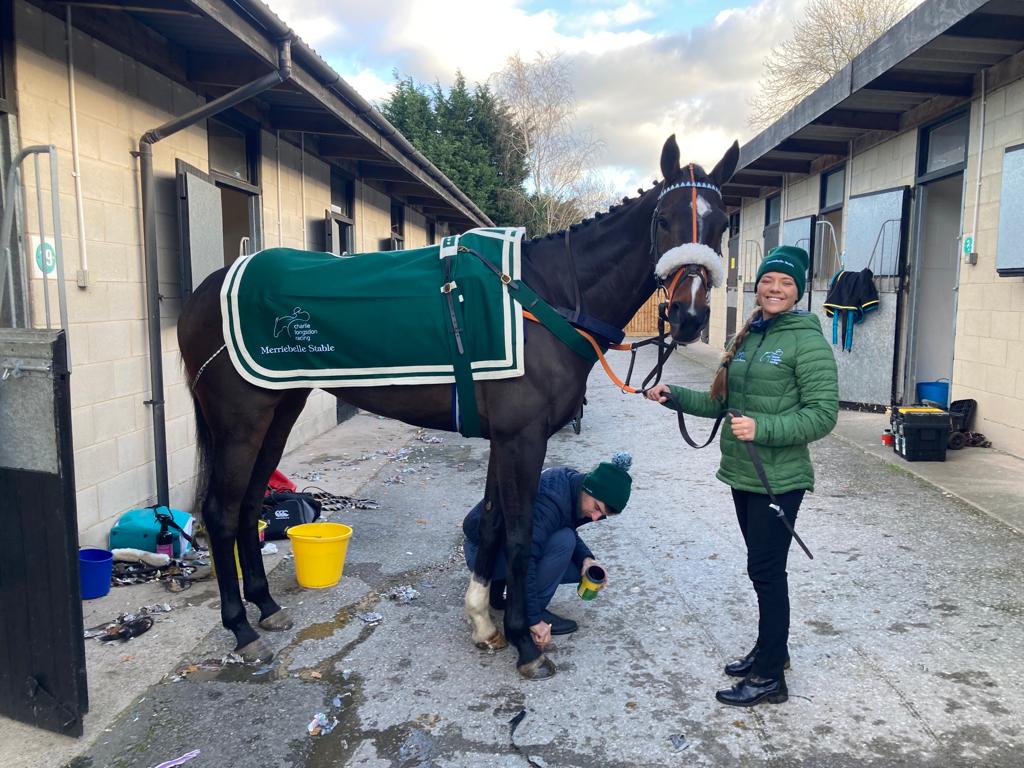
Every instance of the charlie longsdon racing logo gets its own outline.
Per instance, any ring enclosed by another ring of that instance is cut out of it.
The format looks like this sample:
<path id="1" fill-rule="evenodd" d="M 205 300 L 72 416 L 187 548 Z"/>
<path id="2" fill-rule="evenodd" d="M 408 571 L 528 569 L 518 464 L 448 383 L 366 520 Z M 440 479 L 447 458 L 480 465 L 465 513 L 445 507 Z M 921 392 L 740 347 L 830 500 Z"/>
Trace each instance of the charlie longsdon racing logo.
<path id="1" fill-rule="evenodd" d="M 301 353 L 308 352 L 331 352 L 335 349 L 334 345 L 323 343 L 313 343 L 319 332 L 310 322 L 310 314 L 300 307 L 295 307 L 290 315 L 275 318 L 274 331 L 274 339 L 283 338 L 295 343 L 279 346 L 260 346 L 261 354 Z"/>

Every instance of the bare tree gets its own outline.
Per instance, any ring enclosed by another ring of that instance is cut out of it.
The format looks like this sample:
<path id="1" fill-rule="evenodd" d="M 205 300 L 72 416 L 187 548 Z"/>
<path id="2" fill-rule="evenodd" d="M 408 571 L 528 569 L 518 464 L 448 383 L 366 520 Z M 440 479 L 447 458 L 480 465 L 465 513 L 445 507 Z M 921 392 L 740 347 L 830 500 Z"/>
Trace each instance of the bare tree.
<path id="1" fill-rule="evenodd" d="M 796 23 L 790 39 L 774 47 L 765 62 L 758 93 L 749 100 L 751 110 L 748 116 L 748 125 L 759 130 L 774 122 L 841 70 L 871 43 L 903 17 L 907 13 L 908 0 L 808 0 L 802 20 Z"/>
<path id="2" fill-rule="evenodd" d="M 536 235 L 565 228 L 596 208 L 610 196 L 604 183 L 594 170 L 594 161 L 602 147 L 602 143 L 574 126 L 576 106 L 568 63 L 559 55 L 538 54 L 533 61 L 525 62 L 518 53 L 508 59 L 504 69 L 492 76 L 495 94 L 507 109 L 510 117 L 511 134 L 507 139 L 512 152 L 526 159 L 529 176 L 519 202 Z"/>

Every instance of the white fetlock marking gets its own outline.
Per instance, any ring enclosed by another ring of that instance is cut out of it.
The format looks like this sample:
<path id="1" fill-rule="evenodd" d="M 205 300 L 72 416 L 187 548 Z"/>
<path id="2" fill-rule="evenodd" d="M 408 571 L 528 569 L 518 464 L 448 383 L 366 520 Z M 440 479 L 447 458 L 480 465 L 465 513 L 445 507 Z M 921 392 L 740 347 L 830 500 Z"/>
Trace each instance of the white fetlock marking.
<path id="1" fill-rule="evenodd" d="M 473 643 L 483 643 L 492 638 L 496 632 L 496 628 L 490 616 L 489 607 L 489 584 L 482 584 L 472 575 L 465 597 L 465 611 L 473 627 Z"/>

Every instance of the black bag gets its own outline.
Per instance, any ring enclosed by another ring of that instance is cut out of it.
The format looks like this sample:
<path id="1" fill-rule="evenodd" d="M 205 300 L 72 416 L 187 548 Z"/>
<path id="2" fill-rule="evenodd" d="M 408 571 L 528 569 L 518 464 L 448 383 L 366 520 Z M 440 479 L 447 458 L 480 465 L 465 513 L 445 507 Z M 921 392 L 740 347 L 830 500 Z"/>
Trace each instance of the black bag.
<path id="1" fill-rule="evenodd" d="M 319 519 L 321 514 L 321 504 L 312 494 L 303 492 L 275 491 L 265 495 L 260 517 L 269 524 L 264 534 L 266 540 L 287 538 L 287 529 L 293 526 L 314 522 Z"/>

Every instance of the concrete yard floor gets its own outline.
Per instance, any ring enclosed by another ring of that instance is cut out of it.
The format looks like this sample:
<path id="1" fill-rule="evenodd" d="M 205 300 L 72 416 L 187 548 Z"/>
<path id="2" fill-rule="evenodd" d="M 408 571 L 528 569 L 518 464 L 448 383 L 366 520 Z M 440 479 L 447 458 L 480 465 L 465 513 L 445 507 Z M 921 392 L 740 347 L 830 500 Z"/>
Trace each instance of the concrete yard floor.
<path id="1" fill-rule="evenodd" d="M 794 546 L 789 563 L 792 608 L 790 702 L 744 710 L 719 705 L 713 691 L 729 684 L 721 663 L 747 650 L 756 633 L 756 607 L 727 487 L 715 479 L 718 450 L 694 451 L 681 443 L 672 413 L 636 396 L 621 395 L 598 370 L 592 375 L 581 435 L 562 429 L 549 442 L 547 464 L 588 468 L 620 449 L 634 453 L 634 495 L 622 516 L 581 528 L 581 535 L 609 568 L 610 584 L 593 603 L 580 601 L 570 586 L 561 587 L 550 607 L 582 625 L 549 653 L 559 672 L 549 682 L 526 682 L 517 675 L 511 650 L 489 654 L 474 649 L 461 607 L 468 576 L 461 555 L 461 518 L 482 492 L 487 455 L 485 442 L 414 429 L 364 414 L 286 455 L 281 468 L 300 484 L 377 500 L 377 510 L 348 510 L 330 516 L 355 528 L 340 585 L 323 591 L 298 588 L 292 560 L 280 554 L 270 578 L 273 594 L 294 614 L 295 629 L 267 636 L 278 655 L 266 668 L 221 663 L 232 639 L 220 626 L 212 583 L 163 600 L 131 586 L 86 606 L 93 618 L 155 601 L 183 602 L 151 631 L 121 647 L 87 645 L 92 703 L 83 740 L 65 739 L 0 720 L 0 758 L 5 766 L 149 767 L 199 748 L 190 766 L 420 767 L 544 766 L 602 768 L 672 766 L 922 766 L 1019 766 L 1024 745 L 1024 692 L 1011 670 L 1024 653 L 1024 540 L 1013 521 L 1022 493 L 1002 486 L 1024 463 L 991 450 L 965 449 L 940 466 L 935 479 L 877 446 L 885 417 L 844 413 L 836 433 L 812 446 L 818 477 L 816 492 L 807 496 L 797 526 L 816 557 L 811 562 Z M 668 361 L 665 381 L 704 388 L 710 379 L 710 352 L 687 350 Z M 339 723 L 328 735 L 310 736 L 306 726 L 318 711 Z M 421 594 L 407 605 L 385 598 L 387 590 L 409 583 Z M 525 709 L 525 715 L 511 743 L 509 720 Z M 709 422 L 693 419 L 691 431 L 706 434 Z"/>

